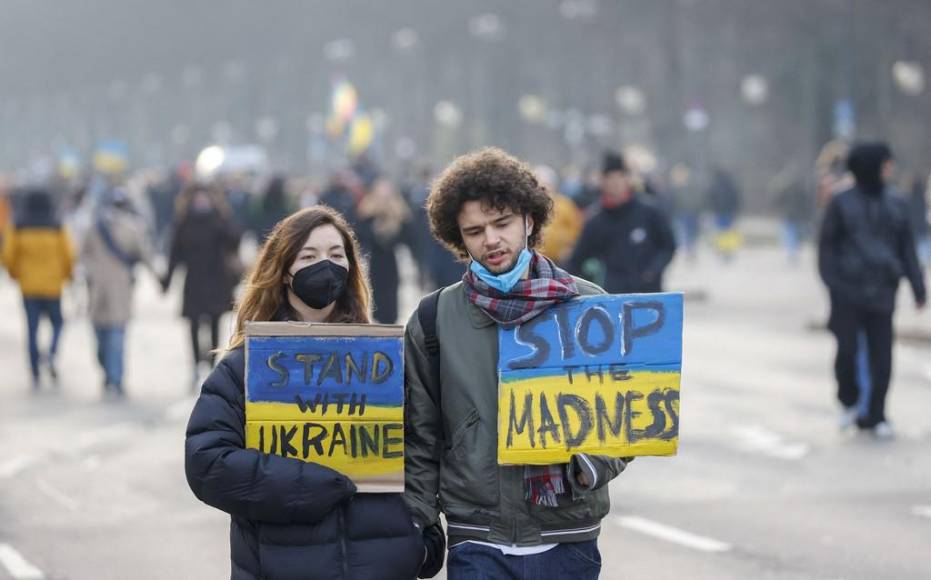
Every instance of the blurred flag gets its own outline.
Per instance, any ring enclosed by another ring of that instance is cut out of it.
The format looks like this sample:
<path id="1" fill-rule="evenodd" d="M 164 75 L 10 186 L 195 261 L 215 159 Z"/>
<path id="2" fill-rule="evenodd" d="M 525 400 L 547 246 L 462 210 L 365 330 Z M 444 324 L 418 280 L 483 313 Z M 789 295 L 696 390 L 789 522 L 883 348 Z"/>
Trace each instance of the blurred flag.
<path id="1" fill-rule="evenodd" d="M 358 93 L 354 85 L 347 80 L 339 79 L 333 85 L 330 101 L 330 110 L 325 124 L 327 134 L 332 141 L 340 141 L 346 153 L 352 156 L 358 156 L 370 148 L 375 138 L 375 124 L 371 115 L 363 110 L 360 106 Z"/>
<path id="2" fill-rule="evenodd" d="M 327 120 L 327 131 L 334 138 L 342 136 L 356 113 L 358 105 L 358 95 L 354 86 L 347 80 L 341 79 L 334 84 L 331 95 L 330 115 Z"/>
<path id="3" fill-rule="evenodd" d="M 367 112 L 362 112 L 354 118 L 350 127 L 347 150 L 351 155 L 355 156 L 360 154 L 367 150 L 372 143 L 374 135 L 374 125 L 370 116 Z"/>
<path id="4" fill-rule="evenodd" d="M 99 144 L 93 155 L 93 167 L 97 172 L 108 175 L 118 175 L 122 173 L 126 170 L 128 163 L 128 148 L 124 142 L 116 140 L 108 140 Z"/>

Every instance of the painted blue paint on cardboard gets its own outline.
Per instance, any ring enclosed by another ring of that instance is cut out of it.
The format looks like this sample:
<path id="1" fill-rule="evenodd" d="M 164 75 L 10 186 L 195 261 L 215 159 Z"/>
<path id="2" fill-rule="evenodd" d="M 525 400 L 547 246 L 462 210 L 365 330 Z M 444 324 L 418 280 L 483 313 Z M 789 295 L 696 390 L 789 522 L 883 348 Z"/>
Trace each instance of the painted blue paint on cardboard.
<path id="1" fill-rule="evenodd" d="M 249 363 L 247 372 L 248 400 L 253 403 L 266 402 L 294 403 L 296 394 L 306 397 L 320 393 L 337 392 L 365 395 L 368 405 L 395 407 L 403 404 L 403 369 L 402 338 L 396 337 L 248 336 Z"/>
<path id="2" fill-rule="evenodd" d="M 557 369 L 561 372 L 566 367 L 585 367 L 619 365 L 631 369 L 672 370 L 681 367 L 683 310 L 681 293 L 610 295 L 586 296 L 552 307 L 529 322 L 511 329 L 502 329 L 499 333 L 499 374 L 504 371 L 524 371 L 524 376 L 551 374 Z M 550 373 L 534 369 L 554 369 Z"/>

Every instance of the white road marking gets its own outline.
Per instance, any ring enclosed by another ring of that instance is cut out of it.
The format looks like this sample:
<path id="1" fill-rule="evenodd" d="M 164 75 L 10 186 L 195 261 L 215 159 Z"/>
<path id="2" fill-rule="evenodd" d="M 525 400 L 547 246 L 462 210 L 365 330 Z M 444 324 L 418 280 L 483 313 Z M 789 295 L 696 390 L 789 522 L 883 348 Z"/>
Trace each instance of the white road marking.
<path id="1" fill-rule="evenodd" d="M 618 516 L 614 519 L 620 526 L 667 541 L 698 550 L 708 552 L 725 552 L 733 549 L 730 544 L 711 538 L 699 535 L 637 516 Z"/>
<path id="2" fill-rule="evenodd" d="M 919 505 L 912 508 L 912 514 L 921 517 L 931 518 L 931 505 L 927 505 L 923 506 Z"/>
<path id="3" fill-rule="evenodd" d="M 123 422 L 110 425 L 78 434 L 67 447 L 53 451 L 47 450 L 38 457 L 32 456 L 16 456 L 0 463 L 0 480 L 11 478 L 32 466 L 48 459 L 52 456 L 80 457 L 100 445 L 122 440 L 131 440 L 133 436 L 144 429 L 143 425 L 127 422 Z M 169 406 L 163 414 L 167 420 L 178 419 L 189 414 L 194 403 L 193 399 L 184 399 Z M 84 464 L 90 470 L 96 469 L 99 465 L 99 460 Z"/>
<path id="4" fill-rule="evenodd" d="M 759 425 L 744 425 L 733 428 L 731 431 L 737 439 L 737 445 L 741 450 L 764 454 L 775 458 L 787 460 L 800 460 L 808 454 L 810 447 L 804 443 L 790 442 L 785 440 L 779 434 Z"/>
<path id="5" fill-rule="evenodd" d="M 25 559 L 17 550 L 10 545 L 5 543 L 0 543 L 0 561 L 10 575 L 17 580 L 34 580 L 46 578 L 44 573 L 38 568 Z"/>
<path id="6" fill-rule="evenodd" d="M 46 460 L 55 455 L 71 457 L 75 457 L 83 455 L 98 445 L 120 440 L 129 440 L 133 434 L 141 430 L 141 426 L 130 423 L 120 423 L 78 434 L 67 447 L 53 451 L 48 450 L 41 452 L 39 456 L 18 456 L 0 463 L 0 480 L 13 477 L 32 466 Z"/>
<path id="7" fill-rule="evenodd" d="M 36 487 L 48 497 L 63 507 L 71 511 L 77 511 L 79 505 L 77 501 L 67 495 L 63 492 L 54 487 L 42 478 L 36 478 Z"/>
<path id="8" fill-rule="evenodd" d="M 0 463 L 0 479 L 5 479 L 13 477 L 33 465 L 37 461 L 34 457 L 28 456 L 18 456 Z"/>
<path id="9" fill-rule="evenodd" d="M 74 441 L 67 449 L 66 453 L 70 455 L 78 455 L 86 452 L 99 445 L 119 440 L 130 440 L 132 435 L 142 430 L 142 426 L 126 422 L 127 423 L 119 423 L 83 433 L 77 436 Z"/>

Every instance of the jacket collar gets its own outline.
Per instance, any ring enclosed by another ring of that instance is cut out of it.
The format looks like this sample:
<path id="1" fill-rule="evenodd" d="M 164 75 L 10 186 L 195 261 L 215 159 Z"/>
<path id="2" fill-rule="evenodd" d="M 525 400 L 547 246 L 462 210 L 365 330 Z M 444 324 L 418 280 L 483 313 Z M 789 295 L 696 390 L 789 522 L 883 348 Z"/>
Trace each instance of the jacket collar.
<path id="1" fill-rule="evenodd" d="M 474 328 L 484 328 L 492 326 L 497 323 L 491 318 L 481 309 L 470 302 L 463 286 L 461 287 L 460 299 L 464 302 L 470 321 Z"/>

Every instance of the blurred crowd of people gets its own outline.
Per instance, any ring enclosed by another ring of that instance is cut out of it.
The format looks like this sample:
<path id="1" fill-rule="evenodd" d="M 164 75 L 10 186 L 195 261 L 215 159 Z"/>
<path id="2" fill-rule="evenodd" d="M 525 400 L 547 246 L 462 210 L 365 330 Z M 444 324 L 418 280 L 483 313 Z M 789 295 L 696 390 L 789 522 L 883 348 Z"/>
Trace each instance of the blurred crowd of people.
<path id="1" fill-rule="evenodd" d="M 63 324 L 61 293 L 70 280 L 81 280 L 80 307 L 93 324 L 105 395 L 122 397 L 126 328 L 132 316 L 132 296 L 136 275 L 151 275 L 167 293 L 178 271 L 184 271 L 181 315 L 189 322 L 192 386 L 209 369 L 219 342 L 221 318 L 233 308 L 235 292 L 259 246 L 281 219 L 301 208 L 323 203 L 339 211 L 353 227 L 365 256 L 374 294 L 374 317 L 379 323 L 399 322 L 400 247 L 405 247 L 416 266 L 416 283 L 422 293 L 457 282 L 466 268 L 431 236 L 424 206 L 435 170 L 427 164 L 411 165 L 400 176 L 387 172 L 364 155 L 320 180 L 295 175 L 260 175 L 246 170 L 200 175 L 193 164 L 182 164 L 170 170 L 127 172 L 125 163 L 98 167 L 84 174 L 63 171 L 40 183 L 0 182 L 0 221 L 5 269 L 21 285 L 26 315 L 29 359 L 34 389 L 40 388 L 44 373 L 52 384 L 57 384 L 56 353 Z M 554 219 L 545 228 L 541 251 L 570 272 L 596 282 L 612 293 L 663 291 L 663 276 L 678 247 L 689 262 L 696 259 L 703 238 L 725 265 L 734 259 L 743 243 L 739 219 L 745 205 L 742 189 L 730 172 L 719 166 L 703 172 L 684 162 L 666 164 L 667 170 L 659 171 L 619 152 L 607 152 L 595 168 L 535 166 L 536 181 L 552 197 Z M 814 235 L 816 223 L 834 195 L 855 185 L 846 165 L 847 149 L 843 143 L 829 143 L 809 172 L 790 162 L 766 185 L 746 188 L 782 219 L 782 237 L 789 261 L 796 263 L 803 243 Z M 925 264 L 931 256 L 927 204 L 931 182 L 924 176 L 904 172 L 892 193 L 905 199 L 918 255 Z M 48 318 L 53 328 L 51 344 L 41 347 L 36 342 L 41 318 Z"/>

